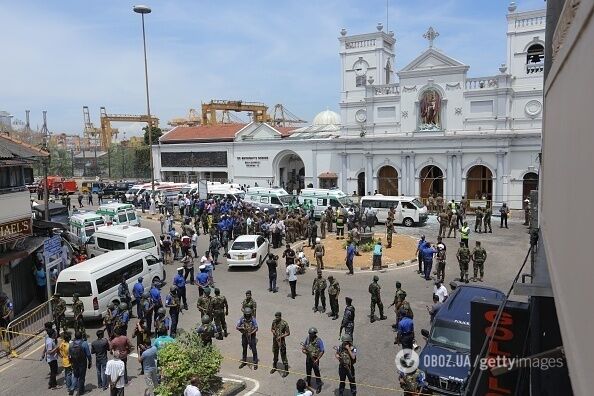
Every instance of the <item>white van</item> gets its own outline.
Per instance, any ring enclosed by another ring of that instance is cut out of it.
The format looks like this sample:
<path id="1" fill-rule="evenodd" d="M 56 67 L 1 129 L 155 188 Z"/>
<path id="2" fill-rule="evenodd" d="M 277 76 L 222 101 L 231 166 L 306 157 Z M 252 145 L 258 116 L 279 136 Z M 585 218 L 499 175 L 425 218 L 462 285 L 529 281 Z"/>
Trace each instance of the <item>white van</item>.
<path id="1" fill-rule="evenodd" d="M 82 211 L 72 214 L 69 220 L 69 233 L 74 236 L 78 242 L 79 245 L 84 245 L 92 235 L 96 232 L 98 228 L 106 225 L 104 218 L 101 215 L 91 211 L 87 212 Z"/>
<path id="2" fill-rule="evenodd" d="M 106 204 L 100 205 L 96 213 L 102 215 L 107 223 L 117 225 L 126 224 L 134 226 L 140 226 L 140 221 L 136 213 L 134 205 L 125 203 L 111 202 Z"/>
<path id="3" fill-rule="evenodd" d="M 152 231 L 146 228 L 136 227 L 131 227 L 127 225 L 118 225 L 116 226 L 109 226 L 103 227 L 96 231 L 93 236 L 88 239 L 86 247 L 88 257 L 93 257 L 101 255 L 110 251 L 118 250 L 133 249 L 145 250 L 154 255 L 160 257 L 159 247 L 156 239 Z"/>
<path id="4" fill-rule="evenodd" d="M 224 198 L 234 200 L 244 199 L 245 195 L 245 191 L 242 190 L 238 184 L 229 183 L 225 183 L 211 184 L 216 182 L 208 182 L 207 187 L 207 198 Z"/>
<path id="5" fill-rule="evenodd" d="M 269 188 L 257 187 L 253 187 L 246 190 L 244 201 L 252 205 L 261 209 L 267 208 L 273 212 L 284 207 L 289 207 L 295 198 L 282 188 L 275 187 Z"/>
<path id="6" fill-rule="evenodd" d="M 314 209 L 314 217 L 319 218 L 323 212 L 330 206 L 334 208 L 342 208 L 347 209 L 354 203 L 344 192 L 339 189 L 328 189 L 306 188 L 302 189 L 298 197 L 299 203 L 302 205 L 311 205 Z"/>
<path id="7" fill-rule="evenodd" d="M 394 224 L 403 224 L 404 226 L 410 227 L 416 224 L 423 224 L 427 221 L 428 215 L 427 207 L 416 197 L 398 196 L 392 196 L 374 195 L 372 196 L 365 196 L 360 198 L 361 212 L 363 213 L 366 208 L 371 208 L 376 216 L 377 222 L 382 223 L 386 222 L 388 213 L 390 208 L 394 206 L 395 212 Z"/>
<path id="8" fill-rule="evenodd" d="M 149 289 L 153 281 L 162 282 L 166 276 L 163 265 L 160 259 L 146 251 L 136 250 L 118 250 L 87 260 L 80 264 L 72 266 L 61 271 L 58 277 L 55 291 L 61 293 L 61 297 L 65 299 L 67 304 L 66 316 L 72 318 L 72 295 L 77 292 L 84 305 L 83 319 L 97 319 L 101 318 L 110 302 L 118 298 L 118 287 L 124 275 L 131 291 L 138 278 L 142 277 L 145 290 Z"/>

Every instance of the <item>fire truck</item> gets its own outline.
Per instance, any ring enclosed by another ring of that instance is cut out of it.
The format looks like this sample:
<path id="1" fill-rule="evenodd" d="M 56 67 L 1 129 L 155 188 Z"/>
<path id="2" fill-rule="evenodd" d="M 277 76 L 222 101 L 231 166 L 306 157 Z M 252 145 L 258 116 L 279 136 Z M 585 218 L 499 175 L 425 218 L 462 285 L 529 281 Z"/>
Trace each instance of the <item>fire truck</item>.
<path id="1" fill-rule="evenodd" d="M 59 193 L 65 192 L 68 194 L 72 194 L 77 192 L 77 184 L 75 180 L 58 176 L 47 176 L 48 192 L 53 193 L 57 189 Z M 41 179 L 39 186 L 40 189 L 43 189 L 45 184 L 45 180 Z"/>

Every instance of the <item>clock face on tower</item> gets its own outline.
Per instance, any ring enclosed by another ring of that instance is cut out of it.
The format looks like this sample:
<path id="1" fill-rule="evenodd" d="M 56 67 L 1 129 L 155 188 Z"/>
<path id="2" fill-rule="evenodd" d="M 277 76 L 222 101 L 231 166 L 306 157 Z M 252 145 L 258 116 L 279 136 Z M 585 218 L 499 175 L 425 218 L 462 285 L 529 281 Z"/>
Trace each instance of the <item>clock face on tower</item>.
<path id="1" fill-rule="evenodd" d="M 357 76 L 361 76 L 365 75 L 368 69 L 368 65 L 366 61 L 361 58 L 360 57 L 354 65 L 354 69 L 355 71 Z"/>
<path id="2" fill-rule="evenodd" d="M 360 109 L 355 113 L 355 117 L 356 121 L 360 123 L 364 123 L 366 121 L 367 117 L 366 110 L 362 109 Z"/>

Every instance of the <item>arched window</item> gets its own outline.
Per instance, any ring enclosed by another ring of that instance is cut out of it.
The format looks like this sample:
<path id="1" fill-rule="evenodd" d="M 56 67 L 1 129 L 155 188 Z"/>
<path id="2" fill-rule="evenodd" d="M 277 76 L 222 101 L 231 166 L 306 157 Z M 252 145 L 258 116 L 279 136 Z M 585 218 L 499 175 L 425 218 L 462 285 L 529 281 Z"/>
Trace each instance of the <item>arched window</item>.
<path id="1" fill-rule="evenodd" d="M 527 53 L 527 57 L 526 64 L 530 65 L 531 64 L 535 64 L 542 63 L 544 60 L 544 47 L 540 44 L 534 44 L 528 48 Z"/>

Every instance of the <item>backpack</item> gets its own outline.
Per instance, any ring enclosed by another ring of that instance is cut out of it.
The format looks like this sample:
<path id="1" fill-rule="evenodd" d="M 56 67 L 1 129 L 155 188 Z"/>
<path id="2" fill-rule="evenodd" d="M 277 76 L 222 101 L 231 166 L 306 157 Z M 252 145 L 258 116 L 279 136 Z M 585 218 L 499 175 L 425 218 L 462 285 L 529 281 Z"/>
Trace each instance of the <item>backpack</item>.
<path id="1" fill-rule="evenodd" d="M 71 361 L 75 364 L 85 364 L 86 358 L 85 354 L 82 347 L 82 341 L 80 341 L 74 340 L 70 346 L 69 351 L 69 356 Z"/>

